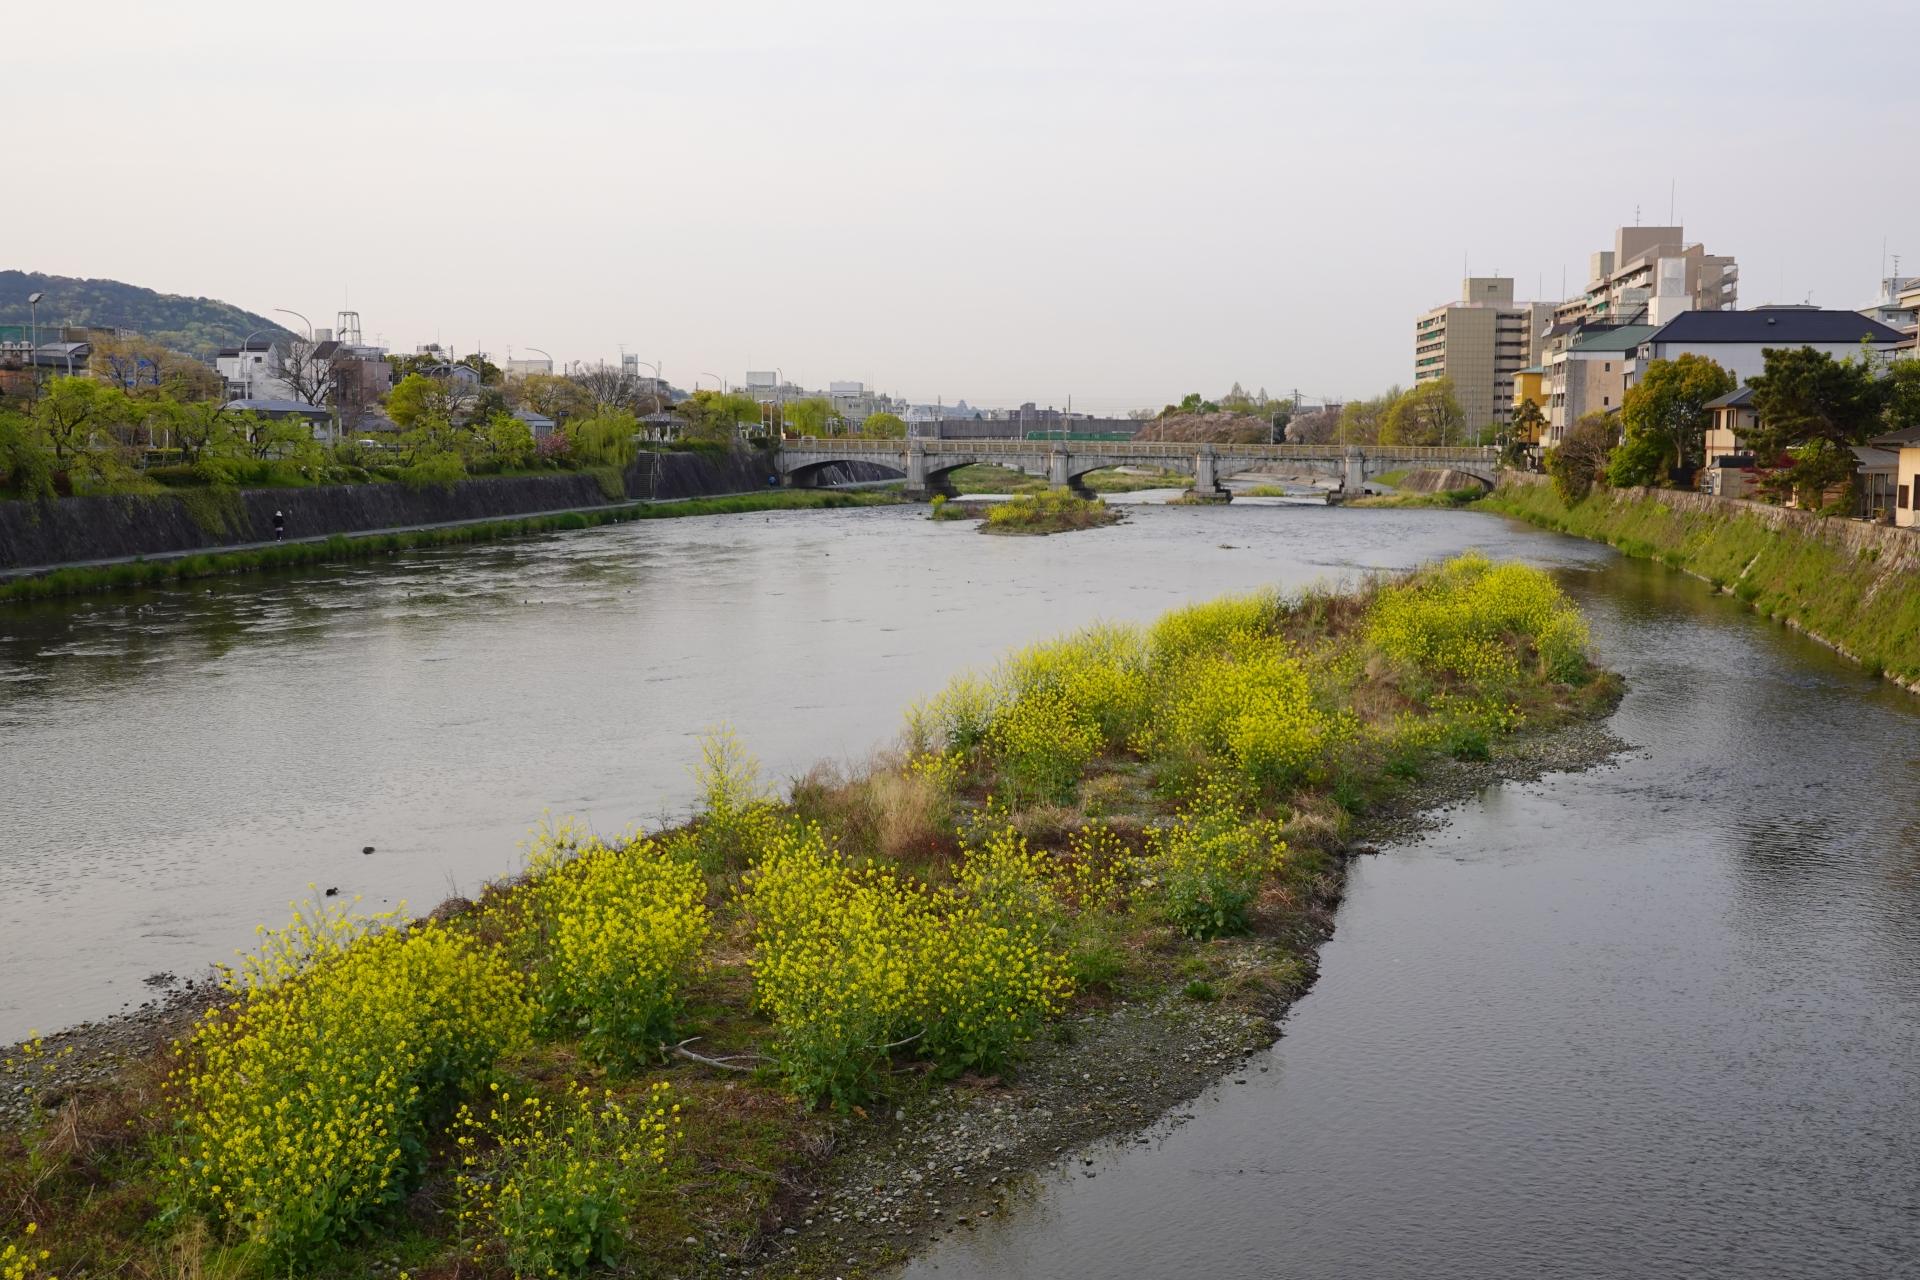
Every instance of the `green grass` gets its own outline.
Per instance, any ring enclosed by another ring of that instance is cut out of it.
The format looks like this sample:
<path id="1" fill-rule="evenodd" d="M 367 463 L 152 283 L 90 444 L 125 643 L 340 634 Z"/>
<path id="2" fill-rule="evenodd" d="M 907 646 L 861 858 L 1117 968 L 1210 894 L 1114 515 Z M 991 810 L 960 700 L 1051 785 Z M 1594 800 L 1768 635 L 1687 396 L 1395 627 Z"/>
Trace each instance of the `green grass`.
<path id="1" fill-rule="evenodd" d="M 1569 508 L 1549 484 L 1506 484 L 1477 506 L 1561 532 L 1608 543 L 1636 558 L 1657 559 L 1729 591 L 1763 615 L 1789 620 L 1872 669 L 1910 681 L 1920 679 L 1920 573 L 1889 566 L 1884 557 L 1855 554 L 1836 536 L 1850 526 L 1838 519 L 1819 532 L 1786 526 L 1776 530 L 1757 514 L 1730 506 L 1703 511 L 1681 511 L 1639 491 L 1600 491 Z"/>
<path id="2" fill-rule="evenodd" d="M 1175 488 L 1184 489 L 1192 487 L 1192 477 L 1176 472 L 1155 470 L 1144 473 L 1133 473 L 1110 469 L 1089 473 L 1081 478 L 1083 487 L 1096 494 L 1137 492 L 1145 490 Z"/>
<path id="3" fill-rule="evenodd" d="M 1122 513 L 1109 507 L 1098 498 L 1080 498 L 1065 490 L 1051 490 L 1038 494 L 1021 496 L 988 506 L 980 532 L 1009 535 L 1042 535 L 1095 528 L 1120 522 L 1124 518 Z"/>
<path id="4" fill-rule="evenodd" d="M 1452 509 L 1467 506 L 1483 496 L 1485 491 L 1476 486 L 1457 489 L 1426 493 L 1402 493 L 1366 496 L 1354 499 L 1346 505 L 1374 508 L 1441 508 Z"/>
<path id="5" fill-rule="evenodd" d="M 1373 477 L 1377 482 L 1388 485 L 1398 485 L 1410 474 L 1412 469 L 1408 468 L 1402 468 Z"/>
<path id="6" fill-rule="evenodd" d="M 892 494 L 781 490 L 650 504 L 630 504 L 583 512 L 516 518 L 390 534 L 360 536 L 336 535 L 319 542 L 297 542 L 239 551 L 212 550 L 169 559 L 139 560 L 107 566 L 68 568 L 0 584 L 0 604 L 157 586 L 218 576 L 288 570 L 319 564 L 372 558 L 428 548 L 500 541 L 524 536 L 642 520 L 748 513 L 776 510 L 863 507 L 898 503 Z"/>

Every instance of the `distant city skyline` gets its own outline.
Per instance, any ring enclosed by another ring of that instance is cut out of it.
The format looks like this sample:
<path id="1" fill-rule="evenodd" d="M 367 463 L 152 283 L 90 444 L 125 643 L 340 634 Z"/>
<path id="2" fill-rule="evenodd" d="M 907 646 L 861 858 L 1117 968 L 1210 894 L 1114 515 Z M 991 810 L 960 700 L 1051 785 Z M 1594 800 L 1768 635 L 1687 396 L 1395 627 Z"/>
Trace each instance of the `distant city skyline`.
<path id="1" fill-rule="evenodd" d="M 1675 222 L 1741 264 L 1741 306 L 1802 301 L 1852 309 L 1871 305 L 1880 275 L 1920 269 L 1920 176 L 1904 162 L 1914 11 L 1876 0 L 1825 17 L 1785 3 L 1622 4 L 1596 15 L 1513 3 L 1234 4 L 1084 6 L 988 0 L 962 5 L 698 3 L 467 6 L 458 18 L 351 0 L 314 12 L 185 0 L 160 19 L 130 0 L 92 5 L 76 44 L 73 13 L 40 6 L 12 16 L 0 63 L 12 100 L 75 143 L 26 153 L 0 214 L 1 265 L 218 298 L 260 313 L 360 311 L 369 338 L 595 361 L 638 350 L 678 385 L 778 366 L 791 382 L 858 380 L 907 400 L 1066 406 L 1111 414 L 1229 387 L 1343 399 L 1410 382 L 1409 318 L 1457 294 L 1462 275 L 1511 275 L 1518 299 L 1557 301 L 1584 285 L 1588 253 L 1622 223 Z"/>

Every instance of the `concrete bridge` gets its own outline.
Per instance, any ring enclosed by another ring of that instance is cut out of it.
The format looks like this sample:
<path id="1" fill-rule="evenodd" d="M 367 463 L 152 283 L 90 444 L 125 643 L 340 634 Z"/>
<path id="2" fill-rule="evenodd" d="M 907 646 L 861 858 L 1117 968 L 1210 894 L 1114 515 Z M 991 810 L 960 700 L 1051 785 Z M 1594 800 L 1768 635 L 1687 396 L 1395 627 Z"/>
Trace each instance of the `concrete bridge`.
<path id="1" fill-rule="evenodd" d="M 1227 497 L 1222 480 L 1258 468 L 1358 495 L 1371 477 L 1403 469 L 1453 469 L 1494 484 L 1498 450 L 1493 448 L 1365 445 L 1231 444 L 1114 441 L 875 439 L 845 437 L 788 439 L 779 446 L 776 465 L 784 483 L 794 487 L 814 487 L 823 468 L 858 460 L 893 469 L 903 475 L 910 495 L 952 494 L 951 472 L 968 465 L 989 464 L 1044 478 L 1055 487 L 1081 488 L 1081 478 L 1094 471 L 1127 466 L 1160 469 L 1193 476 L 1193 492 L 1202 497 Z"/>

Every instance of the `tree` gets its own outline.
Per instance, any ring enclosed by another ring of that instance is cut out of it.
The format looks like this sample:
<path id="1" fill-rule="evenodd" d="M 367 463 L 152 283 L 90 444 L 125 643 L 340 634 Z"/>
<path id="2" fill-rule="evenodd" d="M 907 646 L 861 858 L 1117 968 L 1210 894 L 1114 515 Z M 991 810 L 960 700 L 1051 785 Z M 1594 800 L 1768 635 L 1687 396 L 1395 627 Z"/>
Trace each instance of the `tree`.
<path id="1" fill-rule="evenodd" d="M 0 411 L 0 492 L 9 492 L 29 501 L 52 499 L 56 495 L 51 458 L 39 440 L 31 422 L 25 415 L 9 411 Z"/>
<path id="2" fill-rule="evenodd" d="M 347 358 L 338 343 L 316 343 L 301 337 L 292 337 L 279 344 L 280 355 L 278 377 L 291 391 L 294 399 L 312 406 L 331 406 L 342 366 Z"/>
<path id="3" fill-rule="evenodd" d="M 475 352 L 456 362 L 460 366 L 467 368 L 479 376 L 480 383 L 484 386 L 493 387 L 501 385 L 505 380 L 504 372 L 500 367 L 489 360 L 484 353 Z"/>
<path id="4" fill-rule="evenodd" d="M 285 456 L 312 440 L 311 429 L 304 419 L 262 415 L 250 410 L 231 415 L 234 438 L 246 455 L 261 460 Z"/>
<path id="5" fill-rule="evenodd" d="M 1401 387 L 1395 386 L 1381 395 L 1370 399 L 1350 401 L 1343 406 L 1336 436 L 1337 442 L 1345 444 L 1371 444 L 1379 441 L 1388 414 L 1403 394 Z"/>
<path id="6" fill-rule="evenodd" d="M 1609 463 L 1609 483 L 1615 486 L 1658 485 L 1667 479 L 1669 468 L 1679 470 L 1698 465 L 1704 460 L 1704 436 L 1712 418 L 1707 403 L 1736 389 L 1737 381 L 1732 374 L 1708 357 L 1687 352 L 1672 360 L 1652 360 L 1623 398 L 1620 414 L 1622 442 Z"/>
<path id="7" fill-rule="evenodd" d="M 702 389 L 694 391 L 689 398 L 673 406 L 672 412 L 686 420 L 681 433 L 687 439 L 715 441 L 733 441 L 740 433 L 743 425 L 751 429 L 758 429 L 761 413 L 759 403 L 745 393 Z"/>
<path id="8" fill-rule="evenodd" d="M 593 402 L 586 389 L 573 379 L 559 375 L 534 373 L 507 382 L 506 393 L 509 401 L 560 423 L 593 412 Z"/>
<path id="9" fill-rule="evenodd" d="M 1338 410 L 1324 407 L 1290 418 L 1285 427 L 1285 438 L 1289 443 L 1318 444 L 1333 442 L 1339 428 L 1342 413 Z"/>
<path id="10" fill-rule="evenodd" d="M 861 434 L 869 437 L 897 439 L 904 438 L 908 435 L 908 424 L 899 416 L 890 412 L 881 411 L 868 415 L 861 425 Z"/>
<path id="11" fill-rule="evenodd" d="M 87 377 L 54 377 L 34 405 L 30 419 L 52 456 L 56 470 L 66 470 L 96 451 L 104 439 L 111 439 L 115 428 L 129 421 L 132 412 L 126 395 L 120 390 Z"/>
<path id="12" fill-rule="evenodd" d="M 1168 405 L 1162 412 L 1162 416 L 1170 416 L 1174 414 L 1203 414 L 1219 412 L 1221 407 L 1218 403 L 1204 399 L 1198 392 L 1189 393 L 1176 405 Z"/>
<path id="13" fill-rule="evenodd" d="M 388 395 L 387 406 L 388 415 L 403 431 L 415 429 L 430 417 L 437 417 L 451 424 L 459 422 L 473 410 L 480 391 L 476 385 L 456 376 L 432 376 L 414 373 L 406 376 Z"/>
<path id="14" fill-rule="evenodd" d="M 524 466 L 534 456 L 535 442 L 530 426 L 506 411 L 502 409 L 487 418 L 480 433 L 488 457 L 498 468 L 509 469 Z"/>
<path id="15" fill-rule="evenodd" d="M 218 400 L 187 402 L 168 401 L 165 407 L 164 424 L 174 444 L 181 452 L 182 461 L 190 465 L 197 463 L 210 452 L 225 452 L 235 439 L 233 417 Z"/>
<path id="16" fill-rule="evenodd" d="M 1808 347 L 1763 350 L 1764 372 L 1750 380 L 1752 403 L 1760 421 L 1749 439 L 1758 457 L 1772 455 L 1819 439 L 1849 447 L 1863 443 L 1880 426 L 1883 403 L 1881 389 L 1866 362 L 1839 359 Z"/>
<path id="17" fill-rule="evenodd" d="M 1920 359 L 1908 358 L 1891 362 L 1882 376 L 1881 389 L 1883 426 L 1890 432 L 1920 426 Z"/>
<path id="18" fill-rule="evenodd" d="M 1460 444 L 1465 436 L 1465 419 L 1454 393 L 1454 383 L 1449 376 L 1416 385 L 1401 395 L 1387 412 L 1378 437 L 1379 443 L 1421 446 Z"/>
<path id="19" fill-rule="evenodd" d="M 1545 416 L 1537 403 L 1529 399 L 1524 401 L 1514 410 L 1510 426 L 1510 433 L 1513 443 L 1524 445 L 1538 445 L 1543 438 L 1547 423 Z"/>
<path id="20" fill-rule="evenodd" d="M 665 403 L 650 379 L 644 379 L 623 369 L 601 363 L 593 367 L 580 369 L 572 375 L 574 381 L 588 394 L 593 415 L 602 415 L 615 410 L 624 410 L 636 414 L 658 411 Z"/>
<path id="21" fill-rule="evenodd" d="M 579 462 L 591 466 L 625 466 L 632 461 L 638 452 L 637 441 L 640 425 L 636 416 L 627 410 L 617 409 L 569 422 L 564 430 L 568 442 L 570 455 Z"/>
<path id="22" fill-rule="evenodd" d="M 139 336 L 121 337 L 98 336 L 91 341 L 90 373 L 132 396 L 152 397 L 163 395 L 182 401 L 221 398 L 225 389 L 218 373 L 200 360 Z"/>
<path id="23" fill-rule="evenodd" d="M 1562 499 L 1570 505 L 1584 500 L 1603 476 L 1616 434 L 1615 422 L 1609 414 L 1597 411 L 1583 415 L 1566 434 L 1559 446 L 1546 454 L 1545 467 Z"/>
<path id="24" fill-rule="evenodd" d="M 788 433 L 804 436 L 817 436 L 825 434 L 837 416 L 830 400 L 816 396 L 789 401 L 784 406 L 783 415 Z"/>
<path id="25" fill-rule="evenodd" d="M 1758 422 L 1747 438 L 1759 464 L 1777 466 L 1784 474 L 1763 478 L 1763 489 L 1776 495 L 1789 490 L 1801 495 L 1803 505 L 1820 506 L 1823 494 L 1853 472 L 1853 447 L 1874 436 L 1882 424 L 1886 395 L 1868 360 L 1840 360 L 1808 347 L 1763 350 L 1764 372 L 1749 381 Z"/>

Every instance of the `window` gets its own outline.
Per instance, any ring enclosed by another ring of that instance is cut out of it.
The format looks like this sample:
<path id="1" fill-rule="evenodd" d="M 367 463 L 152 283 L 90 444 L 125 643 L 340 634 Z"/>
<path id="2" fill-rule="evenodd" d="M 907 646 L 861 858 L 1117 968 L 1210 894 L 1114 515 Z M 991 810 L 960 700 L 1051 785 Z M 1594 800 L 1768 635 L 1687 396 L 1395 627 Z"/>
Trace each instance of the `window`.
<path id="1" fill-rule="evenodd" d="M 1909 509 L 1910 486 L 1906 484 L 1901 484 L 1898 489 L 1898 508 L 1904 510 Z"/>
<path id="2" fill-rule="evenodd" d="M 1603 372 L 1610 373 L 1611 371 L 1611 361 L 1607 362 L 1603 362 Z"/>
<path id="3" fill-rule="evenodd" d="M 1603 396 L 1603 408 L 1610 407 L 1610 396 Z"/>

